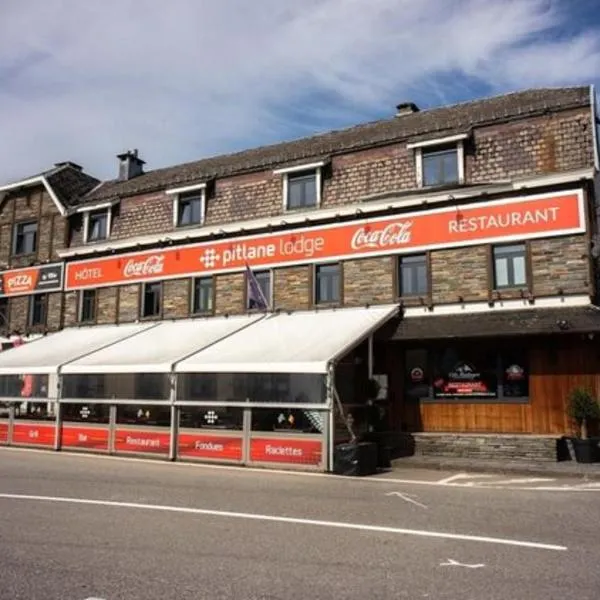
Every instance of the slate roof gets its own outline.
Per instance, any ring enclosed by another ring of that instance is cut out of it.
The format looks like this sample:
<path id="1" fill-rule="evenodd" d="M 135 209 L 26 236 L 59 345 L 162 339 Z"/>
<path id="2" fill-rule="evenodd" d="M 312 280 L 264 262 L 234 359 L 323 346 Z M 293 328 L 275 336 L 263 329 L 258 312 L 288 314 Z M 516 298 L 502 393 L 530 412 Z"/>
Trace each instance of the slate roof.
<path id="1" fill-rule="evenodd" d="M 70 164 L 65 164 L 54 169 L 45 174 L 46 179 L 60 201 L 67 209 L 77 205 L 81 197 L 97 186 L 101 181 L 87 174 Z"/>
<path id="2" fill-rule="evenodd" d="M 52 168 L 30 176 L 17 180 L 11 183 L 17 184 L 21 181 L 44 177 L 64 207 L 68 209 L 77 206 L 83 196 L 89 192 L 100 183 L 100 180 L 90 175 L 83 172 L 81 167 L 74 162 L 66 162 L 58 163 Z"/>
<path id="3" fill-rule="evenodd" d="M 414 113 L 359 125 L 347 129 L 332 131 L 314 136 L 256 148 L 226 155 L 216 156 L 193 162 L 150 171 L 127 181 L 114 180 L 105 182 L 82 199 L 84 203 L 142 193 L 204 181 L 209 179 L 296 163 L 323 159 L 333 155 L 404 140 L 417 141 L 465 132 L 473 127 L 590 105 L 590 86 L 573 87 L 532 89 Z"/>
<path id="4" fill-rule="evenodd" d="M 600 309 L 593 306 L 581 306 L 583 307 L 549 308 L 537 308 L 518 310 L 494 310 L 486 313 L 463 315 L 454 315 L 414 317 L 401 318 L 390 324 L 382 337 L 393 340 L 421 340 L 492 337 L 560 333 L 587 333 L 600 331 Z"/>

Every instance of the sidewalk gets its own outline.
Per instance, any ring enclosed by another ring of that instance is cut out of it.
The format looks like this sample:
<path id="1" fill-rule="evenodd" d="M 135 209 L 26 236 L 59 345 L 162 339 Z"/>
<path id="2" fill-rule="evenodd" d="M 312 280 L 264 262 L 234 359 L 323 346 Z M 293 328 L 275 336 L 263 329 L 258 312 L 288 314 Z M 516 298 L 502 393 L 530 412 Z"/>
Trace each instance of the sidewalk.
<path id="1" fill-rule="evenodd" d="M 484 460 L 479 459 L 427 456 L 416 455 L 392 460 L 392 469 L 396 472 L 412 468 L 482 473 L 508 473 L 530 475 L 539 475 L 557 477 L 575 477 L 600 481 L 600 463 L 583 464 L 572 461 L 555 462 L 549 461 L 518 461 Z"/>

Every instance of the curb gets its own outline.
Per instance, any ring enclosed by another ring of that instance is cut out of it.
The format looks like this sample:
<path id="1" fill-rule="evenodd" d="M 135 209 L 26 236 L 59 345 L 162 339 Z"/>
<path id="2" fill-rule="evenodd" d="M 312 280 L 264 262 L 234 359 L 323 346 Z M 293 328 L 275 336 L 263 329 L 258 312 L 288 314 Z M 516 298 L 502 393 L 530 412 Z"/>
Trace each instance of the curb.
<path id="1" fill-rule="evenodd" d="M 438 459 L 434 460 L 413 458 L 405 459 L 400 458 L 392 460 L 392 470 L 396 472 L 406 469 L 457 470 L 466 472 L 485 473 L 514 474 L 549 476 L 566 478 L 571 477 L 577 477 L 590 480 L 600 480 L 600 466 L 589 466 L 577 463 L 557 463 L 549 462 L 547 465 L 543 463 L 530 464 L 500 463 L 489 463 L 482 461 L 465 462 L 453 460 Z M 565 464 L 565 468 L 558 467 L 557 464 Z"/>

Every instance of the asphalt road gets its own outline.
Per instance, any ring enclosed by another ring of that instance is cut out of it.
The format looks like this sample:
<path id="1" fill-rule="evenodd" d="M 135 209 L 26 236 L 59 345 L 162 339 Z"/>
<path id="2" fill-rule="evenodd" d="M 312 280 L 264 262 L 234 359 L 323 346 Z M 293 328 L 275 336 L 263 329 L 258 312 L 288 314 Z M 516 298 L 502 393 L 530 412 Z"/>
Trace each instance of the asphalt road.
<path id="1" fill-rule="evenodd" d="M 600 489 L 582 490 L 580 482 L 526 489 L 519 485 L 453 485 L 466 480 L 449 473 L 451 485 L 436 485 L 440 473 L 414 473 L 363 479 L 231 469 L 0 449 L 0 598 L 8 600 L 84 600 L 97 597 L 105 600 L 266 599 L 471 599 L 482 600 L 519 599 L 598 600 L 600 592 Z"/>

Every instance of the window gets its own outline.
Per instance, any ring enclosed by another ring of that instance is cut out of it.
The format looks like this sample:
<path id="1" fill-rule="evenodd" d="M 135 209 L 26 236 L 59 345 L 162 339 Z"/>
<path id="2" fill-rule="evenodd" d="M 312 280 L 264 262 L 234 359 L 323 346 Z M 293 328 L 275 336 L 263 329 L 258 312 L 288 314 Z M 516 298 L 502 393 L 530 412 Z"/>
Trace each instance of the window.
<path id="1" fill-rule="evenodd" d="M 498 289 L 525 286 L 527 282 L 526 267 L 526 248 L 525 244 L 513 244 L 515 245 L 495 246 L 493 249 L 493 265 L 494 289 Z"/>
<path id="2" fill-rule="evenodd" d="M 38 294 L 30 296 L 29 301 L 28 324 L 30 326 L 38 326 L 46 324 L 47 310 L 47 300 L 48 298 L 46 294 Z"/>
<path id="3" fill-rule="evenodd" d="M 498 348 L 497 343 L 481 341 L 476 344 L 460 343 L 434 349 L 418 348 L 406 350 L 404 364 L 405 395 L 408 400 L 426 399 L 432 401 L 499 401 L 524 400 L 529 396 L 527 349 L 507 346 Z"/>
<path id="4" fill-rule="evenodd" d="M 143 287 L 142 310 L 141 317 L 147 317 L 160 316 L 161 310 L 161 305 L 162 287 L 161 282 L 145 283 Z"/>
<path id="5" fill-rule="evenodd" d="M 91 322 L 95 321 L 96 315 L 96 290 L 93 289 L 89 290 L 83 290 L 80 294 L 79 322 Z"/>
<path id="6" fill-rule="evenodd" d="M 213 296 L 214 292 L 213 279 L 212 277 L 202 277 L 194 279 L 193 285 L 193 298 L 192 313 L 209 313 L 213 311 Z"/>
<path id="7" fill-rule="evenodd" d="M 109 227 L 109 210 L 103 208 L 102 210 L 86 212 L 84 217 L 85 235 L 85 242 L 93 242 L 107 239 Z"/>
<path id="8" fill-rule="evenodd" d="M 340 302 L 341 296 L 341 267 L 339 263 L 334 264 L 318 265 L 315 268 L 315 304 L 332 303 L 336 303 Z"/>
<path id="9" fill-rule="evenodd" d="M 35 254 L 37 247 L 37 222 L 33 222 L 19 223 L 15 225 L 14 234 L 14 239 L 13 254 L 18 255 Z"/>
<path id="10" fill-rule="evenodd" d="M 458 184 L 464 183 L 464 142 L 468 135 L 463 133 L 452 136 L 408 144 L 407 148 L 414 149 L 417 178 L 417 184 L 421 187 L 427 187 Z"/>
<path id="11" fill-rule="evenodd" d="M 283 177 L 283 204 L 284 210 L 298 210 L 315 207 L 318 207 L 321 203 L 323 168 L 326 162 L 322 161 L 313 163 L 283 168 L 274 171 L 275 174 L 281 174 Z"/>
<path id="12" fill-rule="evenodd" d="M 443 149 L 422 150 L 422 166 L 423 186 L 433 186 L 457 183 L 459 182 L 458 154 L 458 148 L 456 146 Z"/>
<path id="13" fill-rule="evenodd" d="M 291 173 L 287 175 L 287 209 L 289 210 L 313 207 L 317 206 L 318 202 L 317 195 L 317 175 L 316 171 L 307 171 L 309 172 Z"/>
<path id="14" fill-rule="evenodd" d="M 200 225 L 203 221 L 203 212 L 204 190 L 200 190 L 186 195 L 179 195 L 175 203 L 176 205 L 176 227 L 183 227 L 193 225 Z"/>
<path id="15" fill-rule="evenodd" d="M 409 296 L 422 296 L 428 294 L 427 259 L 427 255 L 421 253 L 420 255 L 404 256 L 398 258 L 398 295 L 402 297 Z"/>
<path id="16" fill-rule="evenodd" d="M 0 330 L 7 330 L 9 326 L 9 299 L 3 296 L 0 300 Z"/>
<path id="17" fill-rule="evenodd" d="M 267 304 L 267 309 L 271 302 L 272 291 L 271 282 L 271 270 L 266 270 L 264 271 L 254 271 L 253 274 Z M 259 305 L 262 299 L 254 297 L 256 296 L 252 293 L 250 284 L 247 281 L 246 307 L 247 309 L 264 308 Z"/>

